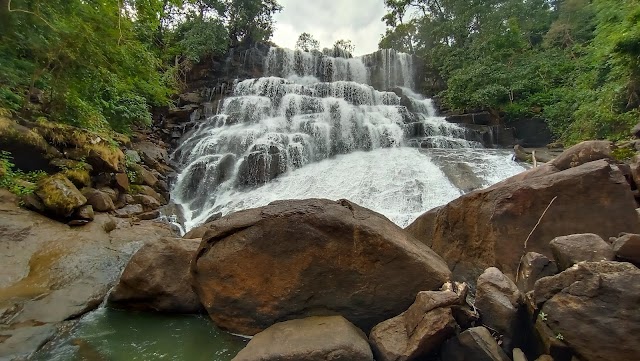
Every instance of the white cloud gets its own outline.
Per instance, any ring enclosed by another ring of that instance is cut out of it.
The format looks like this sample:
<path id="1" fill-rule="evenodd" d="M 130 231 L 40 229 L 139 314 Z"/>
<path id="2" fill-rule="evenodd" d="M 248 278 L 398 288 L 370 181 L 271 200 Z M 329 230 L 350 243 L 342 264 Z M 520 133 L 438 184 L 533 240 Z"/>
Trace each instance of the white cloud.
<path id="1" fill-rule="evenodd" d="M 381 36 L 385 30 L 385 25 L 381 19 L 385 15 L 384 0 L 278 0 L 284 8 L 282 12 L 275 15 L 276 22 L 274 35 L 272 40 L 281 47 L 294 48 L 297 38 L 303 32 L 307 32 L 313 35 L 320 43 L 322 47 L 330 47 L 337 39 L 347 39 L 352 41 L 355 46 L 355 55 L 362 55 L 376 51 Z"/>

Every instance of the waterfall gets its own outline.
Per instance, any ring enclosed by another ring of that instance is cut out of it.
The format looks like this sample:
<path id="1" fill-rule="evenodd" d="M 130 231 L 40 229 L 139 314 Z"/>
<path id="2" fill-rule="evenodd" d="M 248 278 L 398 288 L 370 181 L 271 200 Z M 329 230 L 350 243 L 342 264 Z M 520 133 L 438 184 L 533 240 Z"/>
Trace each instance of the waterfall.
<path id="1" fill-rule="evenodd" d="M 403 225 L 428 208 L 454 198 L 461 193 L 423 149 L 446 149 L 452 152 L 482 150 L 481 137 L 475 132 L 448 122 L 437 115 L 431 99 L 427 99 L 414 91 L 414 73 L 412 56 L 385 49 L 359 58 L 332 57 L 320 52 L 304 52 L 272 47 L 264 61 L 265 77 L 236 81 L 232 95 L 221 102 L 217 110 L 184 136 L 173 157 L 183 167 L 171 196 L 186 209 L 187 229 L 202 222 L 212 214 L 229 212 L 262 205 L 276 199 L 315 197 L 347 197 L 384 213 L 391 201 L 367 201 L 367 197 L 391 188 L 394 177 L 390 172 L 404 174 L 397 191 L 403 193 L 404 203 L 392 207 L 392 219 Z M 353 185 L 368 174 L 378 174 L 382 169 L 380 183 L 359 189 Z M 429 189 L 441 188 L 438 196 L 428 197 Z M 316 185 L 315 189 L 306 189 L 312 177 Z M 416 191 L 414 187 L 425 188 L 414 196 L 405 194 Z M 371 163 L 375 169 L 363 167 L 362 162 Z M 344 175 L 335 174 L 335 169 L 343 169 Z M 339 177 L 351 185 L 340 184 Z M 420 171 L 411 171 L 416 166 L 422 167 Z M 350 174 L 350 169 L 361 173 Z M 291 182 L 300 184 L 291 188 Z"/>

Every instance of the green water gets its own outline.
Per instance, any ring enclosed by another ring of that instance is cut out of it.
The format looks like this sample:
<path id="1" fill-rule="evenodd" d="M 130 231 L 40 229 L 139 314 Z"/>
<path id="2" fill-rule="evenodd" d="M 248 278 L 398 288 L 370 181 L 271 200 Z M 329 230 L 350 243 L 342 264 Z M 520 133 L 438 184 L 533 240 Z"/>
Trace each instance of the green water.
<path id="1" fill-rule="evenodd" d="M 61 335 L 33 357 L 32 360 L 45 361 L 149 361 L 157 360 L 170 361 L 229 361 L 246 345 L 246 340 L 218 330 L 207 317 L 186 315 L 163 315 L 147 313 L 137 313 L 101 308 L 83 317 L 73 329 Z"/>

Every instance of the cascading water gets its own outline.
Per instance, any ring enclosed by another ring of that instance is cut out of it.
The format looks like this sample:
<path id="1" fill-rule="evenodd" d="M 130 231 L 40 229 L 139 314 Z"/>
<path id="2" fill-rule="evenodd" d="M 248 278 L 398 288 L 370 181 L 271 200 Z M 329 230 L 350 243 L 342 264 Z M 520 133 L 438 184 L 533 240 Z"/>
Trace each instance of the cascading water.
<path id="1" fill-rule="evenodd" d="M 184 167 L 173 190 L 173 199 L 184 206 L 188 229 L 205 221 L 212 215 L 261 206 L 278 199 L 321 197 L 333 199 L 346 198 L 384 214 L 404 227 L 424 211 L 452 200 L 463 193 L 459 175 L 443 164 L 460 163 L 476 183 L 474 187 L 486 186 L 522 170 L 506 153 L 483 149 L 478 134 L 437 117 L 432 102 L 413 91 L 413 62 L 411 56 L 387 50 L 358 58 L 332 57 L 318 52 L 309 53 L 272 47 L 264 63 L 266 77 L 239 81 L 234 86 L 233 95 L 220 103 L 216 114 L 208 117 L 184 137 L 173 157 Z"/>

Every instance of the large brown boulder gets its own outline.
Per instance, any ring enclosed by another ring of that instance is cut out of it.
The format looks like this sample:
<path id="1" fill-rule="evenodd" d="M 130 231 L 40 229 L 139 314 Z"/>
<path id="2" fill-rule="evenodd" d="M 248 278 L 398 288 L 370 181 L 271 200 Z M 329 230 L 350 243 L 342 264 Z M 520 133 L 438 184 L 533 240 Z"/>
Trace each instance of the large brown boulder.
<path id="1" fill-rule="evenodd" d="M 159 241 L 145 244 L 132 258 L 122 274 L 118 283 L 109 296 L 108 302 L 112 307 L 144 311 L 156 311 L 172 313 L 200 313 L 204 310 L 197 296 L 191 287 L 189 264 L 199 246 L 199 241 L 166 238 Z"/>
<path id="2" fill-rule="evenodd" d="M 545 172 L 539 175 L 528 177 L 520 175 L 485 189 L 466 194 L 445 206 L 429 212 L 421 216 L 407 228 L 408 232 L 429 246 L 446 260 L 456 277 L 472 283 L 484 269 L 495 266 L 514 279 L 521 256 L 530 251 L 536 252 L 551 257 L 549 242 L 555 237 L 579 233 L 594 233 L 605 239 L 623 232 L 636 233 L 640 228 L 633 195 L 621 172 L 603 159 L 555 173 Z M 538 225 L 538 221 L 548 206 L 548 210 Z M 526 251 L 524 245 L 528 237 Z"/>
<path id="3" fill-rule="evenodd" d="M 450 273 L 444 261 L 430 249 L 416 240 L 383 216 L 345 200 L 337 201 L 310 199 L 273 202 L 267 206 L 235 213 L 212 223 L 192 264 L 194 287 L 213 320 L 220 326 L 237 333 L 252 335 L 279 321 L 313 315 L 327 315 L 340 314 L 367 332 L 377 323 L 399 314 L 410 306 L 419 291 L 437 289 L 449 279 Z"/>
<path id="4" fill-rule="evenodd" d="M 542 304 L 545 322 L 555 335 L 561 335 L 562 339 L 577 355 L 580 360 L 589 361 L 603 361 L 608 360 L 625 361 L 640 360 L 640 313 L 638 307 L 640 300 L 640 269 L 629 263 L 605 262 L 583 262 L 555 276 L 541 279 L 535 284 L 534 297 L 538 305 Z"/>
<path id="5" fill-rule="evenodd" d="M 312 317 L 281 322 L 274 325 L 254 336 L 244 349 L 240 351 L 233 361 L 323 361 L 327 360 L 344 361 L 373 361 L 373 356 L 364 333 L 344 318 L 340 316 L 332 316 L 328 317 Z"/>

